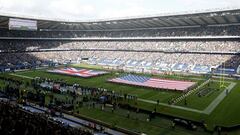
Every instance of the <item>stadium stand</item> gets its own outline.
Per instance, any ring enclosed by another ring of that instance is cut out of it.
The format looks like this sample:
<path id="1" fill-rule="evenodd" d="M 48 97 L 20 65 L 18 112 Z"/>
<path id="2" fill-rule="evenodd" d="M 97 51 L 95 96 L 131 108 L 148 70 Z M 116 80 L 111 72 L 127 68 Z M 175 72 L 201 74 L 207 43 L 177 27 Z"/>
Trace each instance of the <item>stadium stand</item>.
<path id="1" fill-rule="evenodd" d="M 16 41 L 6 40 L 4 41 L 0 41 L 0 50 L 2 50 L 2 52 L 14 51 L 38 51 L 46 49 L 59 50 L 65 50 L 88 49 L 97 49 L 114 50 L 145 51 L 155 51 L 178 52 L 196 52 L 201 53 L 205 52 L 210 53 L 238 53 L 239 51 L 239 42 L 237 41 L 123 41 L 71 41 Z"/>
<path id="2" fill-rule="evenodd" d="M 228 74 L 235 74 L 240 63 L 239 52 L 240 54 L 239 37 L 240 10 L 223 10 L 221 11 L 210 11 L 203 13 L 199 13 L 176 15 L 166 15 L 142 18 L 135 18 L 115 20 L 111 20 L 92 22 L 64 22 L 48 20 L 41 20 L 35 19 L 38 23 L 38 31 L 9 30 L 6 23 L 11 16 L 0 16 L 2 19 L 0 34 L 0 71 L 7 71 L 11 70 L 49 65 L 53 63 L 58 64 L 83 62 L 84 61 L 90 64 L 96 64 L 107 67 L 139 72 L 162 72 L 167 71 L 197 73 L 209 73 L 215 68 L 215 73 L 220 73 L 222 69 Z M 128 22 L 129 25 L 121 25 L 120 21 L 124 22 Z M 142 26 L 137 22 L 142 22 Z"/>

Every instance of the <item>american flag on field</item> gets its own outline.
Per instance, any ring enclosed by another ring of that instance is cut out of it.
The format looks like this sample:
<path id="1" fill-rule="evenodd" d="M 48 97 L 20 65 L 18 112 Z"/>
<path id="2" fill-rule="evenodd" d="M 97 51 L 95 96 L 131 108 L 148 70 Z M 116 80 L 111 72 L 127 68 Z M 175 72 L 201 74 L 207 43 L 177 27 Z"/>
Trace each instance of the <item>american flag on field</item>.
<path id="1" fill-rule="evenodd" d="M 129 74 L 118 78 L 110 79 L 107 81 L 118 83 L 131 85 L 140 86 L 148 87 L 153 88 L 165 89 L 172 90 L 184 91 L 195 84 L 195 82 L 185 81 L 168 80 L 166 79 L 154 78 L 143 76 Z"/>
<path id="2" fill-rule="evenodd" d="M 108 73 L 108 72 L 103 71 L 99 71 L 87 69 L 83 69 L 71 68 L 64 68 L 60 69 L 48 70 L 48 72 L 55 73 L 64 74 L 66 75 L 77 76 L 86 78 L 91 77 L 97 76 Z"/>

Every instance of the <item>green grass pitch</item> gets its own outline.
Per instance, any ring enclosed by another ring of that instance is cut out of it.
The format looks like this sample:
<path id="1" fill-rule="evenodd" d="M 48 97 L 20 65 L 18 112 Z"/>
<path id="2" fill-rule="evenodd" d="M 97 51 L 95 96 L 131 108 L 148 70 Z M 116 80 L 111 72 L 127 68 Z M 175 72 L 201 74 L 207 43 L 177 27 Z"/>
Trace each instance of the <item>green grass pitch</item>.
<path id="1" fill-rule="evenodd" d="M 44 70 L 36 70 L 32 71 L 29 71 L 17 72 L 11 75 L 7 74 L 7 76 L 29 80 L 30 79 L 25 77 L 29 77 L 31 78 L 38 77 L 43 77 L 55 79 L 62 79 L 71 84 L 77 83 L 83 86 L 100 87 L 120 93 L 124 94 L 125 93 L 136 96 L 140 99 L 144 100 L 139 100 L 137 105 L 130 101 L 129 103 L 133 106 L 137 106 L 139 108 L 152 111 L 156 106 L 157 112 L 168 115 L 196 121 L 200 122 L 204 121 L 207 125 L 208 129 L 213 130 L 214 127 L 218 125 L 221 126 L 231 126 L 240 124 L 240 117 L 238 117 L 240 110 L 239 104 L 238 100 L 240 96 L 240 81 L 232 80 L 225 80 L 227 81 L 226 85 L 228 86 L 232 82 L 236 84 L 232 90 L 216 107 L 210 114 L 200 113 L 219 96 L 224 90 L 224 88 L 219 89 L 214 91 L 210 94 L 206 96 L 200 97 L 196 93 L 208 87 L 215 89 L 219 88 L 219 79 L 217 79 L 208 86 L 207 85 L 194 92 L 187 97 L 187 105 L 185 105 L 183 100 L 175 104 L 178 107 L 166 106 L 169 100 L 173 98 L 181 96 L 183 94 L 180 92 L 158 90 L 147 88 L 143 88 L 139 87 L 116 84 L 105 81 L 110 78 L 116 77 L 124 73 L 116 74 L 116 71 L 111 72 L 108 74 L 97 77 L 91 78 L 83 78 L 56 74 L 48 73 Z M 82 114 L 91 117 L 98 119 L 105 122 L 114 123 L 114 120 L 109 120 L 107 119 L 110 114 L 106 112 L 99 112 L 99 110 L 90 110 L 82 108 L 80 109 Z M 196 76 L 162 75 L 161 74 L 153 77 L 160 77 L 177 79 L 192 80 L 198 83 L 198 84 L 202 84 L 205 80 L 205 78 L 201 76 Z M 87 68 L 98 69 L 103 70 L 100 66 L 91 66 L 84 64 L 74 65 L 72 66 L 76 67 L 82 67 Z M 119 126 L 124 127 L 124 124 L 121 124 L 121 121 L 125 121 L 125 119 L 115 115 L 110 117 L 116 118 L 119 122 Z M 146 127 L 149 131 L 152 127 L 152 131 L 158 131 L 155 126 Z M 161 104 L 157 105 L 155 104 L 156 100 L 159 100 Z M 4 82 L 0 81 L 0 86 L 3 86 Z M 201 111 L 197 112 L 191 111 L 191 109 Z M 94 112 L 95 112 L 100 115 L 93 116 Z M 146 125 L 139 124 L 139 127 Z M 187 108 L 188 109 L 177 108 L 179 107 Z M 132 125 L 132 127 L 136 126 L 136 123 Z M 13 75 L 19 75 L 18 77 Z M 133 121 L 128 123 L 134 123 Z"/>

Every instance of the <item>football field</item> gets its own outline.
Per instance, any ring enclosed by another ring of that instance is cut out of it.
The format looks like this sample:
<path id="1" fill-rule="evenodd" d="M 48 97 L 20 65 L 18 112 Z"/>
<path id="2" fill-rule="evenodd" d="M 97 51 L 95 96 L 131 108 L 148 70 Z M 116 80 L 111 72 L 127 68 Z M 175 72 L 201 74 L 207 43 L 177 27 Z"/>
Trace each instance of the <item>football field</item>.
<path id="1" fill-rule="evenodd" d="M 235 80 L 226 80 L 225 87 L 219 88 L 219 79 L 213 79 L 209 80 L 202 76 L 191 76 L 169 75 L 156 75 L 144 74 L 144 76 L 158 78 L 170 79 L 179 80 L 186 80 L 196 82 L 199 87 L 195 87 L 189 94 L 184 93 L 175 91 L 169 91 L 149 88 L 134 86 L 113 83 L 106 81 L 111 78 L 114 78 L 128 74 L 115 71 L 108 71 L 109 73 L 104 75 L 98 76 L 91 78 L 83 78 L 75 76 L 69 76 L 61 74 L 50 73 L 45 70 L 32 70 L 30 71 L 25 71 L 8 74 L 9 77 L 13 77 L 22 79 L 27 80 L 35 78 L 35 77 L 50 78 L 54 80 L 60 79 L 65 81 L 70 84 L 80 84 L 81 86 L 85 86 L 99 88 L 104 88 L 108 90 L 113 91 L 120 94 L 128 94 L 137 97 L 137 105 L 135 102 L 131 101 L 128 102 L 131 106 L 139 108 L 143 110 L 153 111 L 155 107 L 158 113 L 173 117 L 181 118 L 191 120 L 198 122 L 206 122 L 208 130 L 212 130 L 216 125 L 229 127 L 240 124 L 240 118 L 237 117 L 240 110 L 238 103 L 235 101 L 238 101 L 240 94 L 240 82 Z M 82 114 L 103 121 L 112 123 L 102 116 L 100 111 L 99 116 L 95 116 L 91 113 L 87 109 L 81 108 Z M 100 67 L 91 65 L 90 66 L 81 64 L 82 65 L 73 65 L 73 67 L 84 68 L 98 70 L 105 70 Z M 177 101 L 173 104 L 169 104 L 169 100 L 170 101 L 174 99 Z M 226 90 L 228 90 L 229 94 L 226 94 Z M 94 110 L 97 112 L 99 110 Z"/>

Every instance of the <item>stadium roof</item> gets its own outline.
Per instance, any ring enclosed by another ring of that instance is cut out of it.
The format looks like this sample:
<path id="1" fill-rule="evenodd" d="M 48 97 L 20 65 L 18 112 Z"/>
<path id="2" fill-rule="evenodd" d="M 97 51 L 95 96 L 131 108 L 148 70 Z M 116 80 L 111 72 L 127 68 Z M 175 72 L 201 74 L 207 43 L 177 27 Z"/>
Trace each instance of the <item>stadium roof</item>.
<path id="1" fill-rule="evenodd" d="M 151 28 L 172 27 L 195 26 L 217 25 L 240 24 L 240 9 L 226 9 L 228 10 L 208 11 L 201 12 L 181 13 L 156 15 L 152 16 L 136 17 L 127 18 L 113 19 L 100 20 L 84 21 L 78 21 L 74 22 L 63 20 L 55 19 L 51 19 L 32 17 L 13 15 L 0 13 L 0 28 L 8 28 L 8 24 L 9 18 L 17 18 L 26 19 L 37 20 L 38 25 L 38 29 L 49 30 L 102 30 L 125 29 L 136 29 Z"/>

